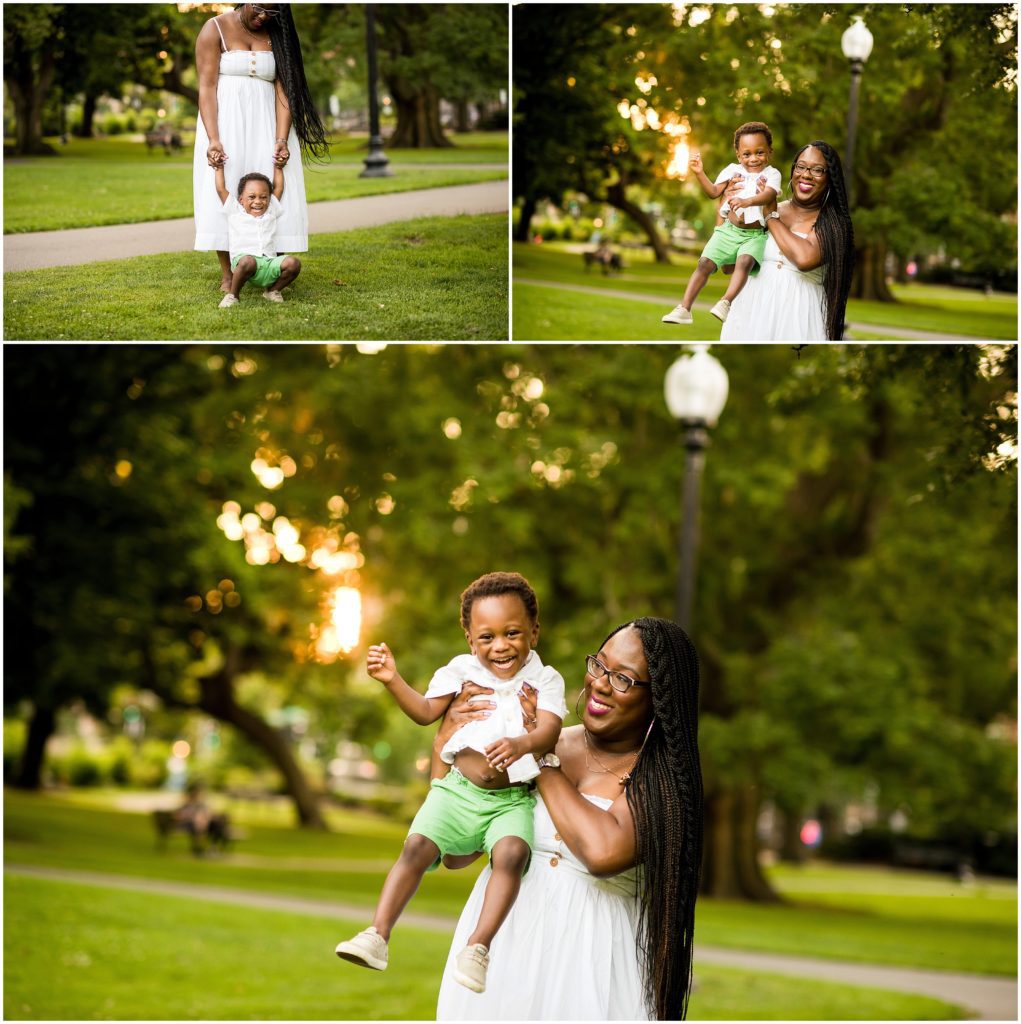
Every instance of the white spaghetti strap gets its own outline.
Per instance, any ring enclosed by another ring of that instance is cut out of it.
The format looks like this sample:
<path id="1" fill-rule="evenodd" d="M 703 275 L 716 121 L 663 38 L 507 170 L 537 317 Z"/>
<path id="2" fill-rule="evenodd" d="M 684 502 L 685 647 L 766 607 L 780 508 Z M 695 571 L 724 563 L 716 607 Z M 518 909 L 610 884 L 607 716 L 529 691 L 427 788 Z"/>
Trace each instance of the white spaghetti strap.
<path id="1" fill-rule="evenodd" d="M 227 52 L 227 48 L 225 40 L 221 29 L 219 23 L 219 16 L 213 18 L 213 21 L 216 27 L 221 39 L 221 43 L 223 48 L 223 52 Z"/>

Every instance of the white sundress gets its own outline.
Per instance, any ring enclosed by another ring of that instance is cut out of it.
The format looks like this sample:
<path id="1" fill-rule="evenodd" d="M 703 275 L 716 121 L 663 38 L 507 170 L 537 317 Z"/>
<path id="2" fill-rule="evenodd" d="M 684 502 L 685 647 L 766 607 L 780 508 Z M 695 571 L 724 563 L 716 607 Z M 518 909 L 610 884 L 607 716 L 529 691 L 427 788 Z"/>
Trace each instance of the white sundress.
<path id="1" fill-rule="evenodd" d="M 606 879 L 591 875 L 556 835 L 554 825 L 540 797 L 535 809 L 535 847 L 515 904 L 493 940 L 485 992 L 478 995 L 453 980 L 453 963 L 476 925 L 491 871 L 488 865 L 480 875 L 459 919 L 441 982 L 436 1020 L 651 1020 L 644 1002 L 636 945 L 637 907 L 633 870 Z M 592 803 L 606 811 L 613 801 L 583 793 Z"/>
<path id="2" fill-rule="evenodd" d="M 720 335 L 720 341 L 826 341 L 827 337 L 824 315 L 825 295 L 822 284 L 825 268 L 821 266 L 806 272 L 799 271 L 780 250 L 771 235 L 766 241 L 764 256 L 758 275 L 749 278 L 739 295 L 734 299 Z M 808 238 L 807 234 L 796 233 L 799 237 Z"/>
<path id="3" fill-rule="evenodd" d="M 230 194 L 236 194 L 238 180 L 247 173 L 260 172 L 273 181 L 273 154 L 276 135 L 275 60 L 272 51 L 225 50 L 221 52 L 217 90 L 218 123 L 221 143 L 227 156 L 224 171 L 226 186 Z M 215 171 L 207 162 L 208 135 L 200 115 L 197 121 L 193 169 L 194 204 L 196 231 L 194 250 L 229 250 L 227 221 L 215 185 Z M 284 169 L 283 212 L 277 223 L 274 241 L 277 253 L 308 251 L 308 213 L 298 138 L 292 125 L 288 137 L 288 147 L 292 155 Z"/>

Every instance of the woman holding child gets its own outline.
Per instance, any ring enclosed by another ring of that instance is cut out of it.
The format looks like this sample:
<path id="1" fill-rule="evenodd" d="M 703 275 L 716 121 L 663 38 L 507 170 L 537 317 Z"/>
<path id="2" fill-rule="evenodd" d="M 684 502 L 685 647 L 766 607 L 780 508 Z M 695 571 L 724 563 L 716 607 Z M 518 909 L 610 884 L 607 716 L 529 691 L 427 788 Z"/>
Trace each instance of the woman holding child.
<path id="1" fill-rule="evenodd" d="M 826 142 L 816 141 L 801 148 L 792 161 L 790 179 L 791 199 L 777 205 L 775 198 L 762 205 L 768 236 L 759 275 L 751 279 L 733 302 L 720 336 L 720 341 L 808 341 L 841 340 L 844 333 L 844 320 L 854 261 L 854 238 L 841 162 L 836 150 Z M 738 185 L 727 190 L 736 192 Z"/>
<path id="2" fill-rule="evenodd" d="M 328 153 L 328 143 L 305 78 L 300 45 L 288 4 L 240 4 L 233 10 L 210 19 L 199 33 L 195 47 L 199 85 L 199 118 L 197 123 L 193 175 L 196 230 L 195 250 L 217 250 L 221 271 L 221 290 L 229 293 L 233 274 L 230 267 L 227 218 L 213 178 L 216 167 L 223 167 L 228 191 L 233 194 L 242 176 L 256 172 L 273 181 L 275 166 L 283 169 L 287 203 L 276 225 L 274 242 L 277 252 L 302 252 L 308 249 L 307 209 L 301 160 L 291 161 L 292 150 L 320 157 Z"/>
<path id="3" fill-rule="evenodd" d="M 683 1019 L 691 984 L 694 913 L 702 853 L 703 801 L 697 738 L 698 664 L 694 646 L 681 628 L 665 619 L 641 618 L 618 627 L 586 662 L 582 724 L 563 729 L 553 755 L 543 758 L 536 782 L 535 846 L 517 899 L 492 942 L 493 957 L 484 993 L 473 993 L 454 982 L 457 957 L 478 918 L 491 872 L 484 869 L 459 920 L 441 985 L 436 1019 Z M 472 696 L 492 692 L 468 683 L 454 700 L 435 740 L 439 752 L 456 730 L 496 708 L 492 702 L 469 702 Z M 445 859 L 449 867 L 465 866 L 478 855 Z M 534 695 L 524 712 L 532 724 L 537 719 Z"/>

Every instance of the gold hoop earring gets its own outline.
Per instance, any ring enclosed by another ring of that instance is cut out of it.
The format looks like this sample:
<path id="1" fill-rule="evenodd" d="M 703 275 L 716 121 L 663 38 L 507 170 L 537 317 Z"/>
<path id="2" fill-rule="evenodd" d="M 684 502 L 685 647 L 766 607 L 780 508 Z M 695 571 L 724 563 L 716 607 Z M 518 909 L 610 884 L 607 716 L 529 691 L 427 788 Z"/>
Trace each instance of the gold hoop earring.
<path id="1" fill-rule="evenodd" d="M 579 720 L 582 718 L 582 713 L 579 709 L 579 705 L 582 698 L 586 692 L 587 687 L 583 687 L 579 692 L 578 697 L 576 700 L 575 712 L 576 716 Z"/>

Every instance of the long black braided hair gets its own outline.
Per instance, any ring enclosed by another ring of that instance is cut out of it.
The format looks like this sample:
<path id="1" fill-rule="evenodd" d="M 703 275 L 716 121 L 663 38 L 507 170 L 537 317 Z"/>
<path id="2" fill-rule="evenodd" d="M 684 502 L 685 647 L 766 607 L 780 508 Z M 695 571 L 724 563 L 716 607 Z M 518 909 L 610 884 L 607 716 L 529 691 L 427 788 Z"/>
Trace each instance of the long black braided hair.
<path id="1" fill-rule="evenodd" d="M 806 148 L 813 147 L 821 151 L 826 159 L 828 174 L 828 187 L 814 227 L 819 243 L 824 266 L 823 288 L 826 298 L 825 317 L 828 340 L 842 340 L 845 314 L 855 260 L 854 236 L 842 166 L 838 153 L 831 145 L 822 141 L 814 141 L 801 148 L 792 161 L 790 178 L 793 182 L 794 168 Z"/>
<path id="2" fill-rule="evenodd" d="M 703 844 L 703 788 L 697 737 L 698 721 L 699 666 L 696 650 L 688 635 L 673 621 L 646 616 L 616 628 L 607 640 L 622 629 L 633 627 L 638 629 L 649 669 L 654 722 L 625 793 L 636 832 L 639 910 L 637 942 L 648 1006 L 657 1020 L 684 1020 L 692 981 L 694 912 L 700 881 Z"/>
<path id="3" fill-rule="evenodd" d="M 275 59 L 276 69 L 288 101 L 293 126 L 299 140 L 302 157 L 306 159 L 323 159 L 329 155 L 329 143 L 326 136 L 326 131 L 312 97 L 305 74 L 300 43 L 289 3 L 278 3 L 278 17 L 267 19 L 266 25 Z M 245 4 L 237 4 L 238 9 Z"/>

